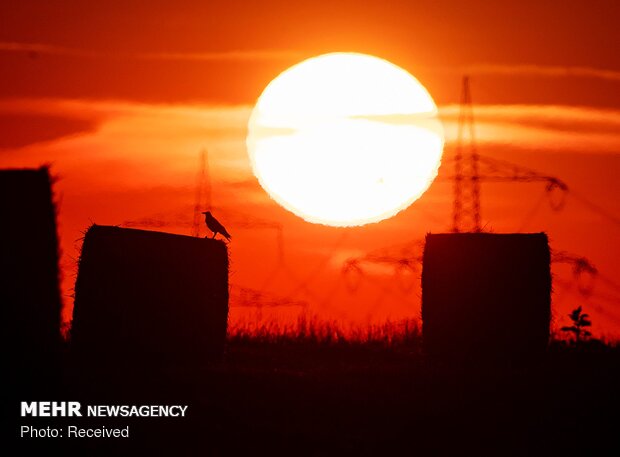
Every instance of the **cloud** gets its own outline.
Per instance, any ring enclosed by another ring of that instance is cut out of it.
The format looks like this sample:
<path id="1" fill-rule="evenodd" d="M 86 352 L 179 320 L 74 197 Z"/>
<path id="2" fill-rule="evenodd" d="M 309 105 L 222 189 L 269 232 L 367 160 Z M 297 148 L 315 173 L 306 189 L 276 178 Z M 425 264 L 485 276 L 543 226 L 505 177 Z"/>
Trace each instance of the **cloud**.
<path id="1" fill-rule="evenodd" d="M 136 54 L 135 57 L 139 59 L 150 60 L 190 61 L 261 61 L 298 59 L 305 55 L 297 51 L 277 50 L 232 50 L 234 51 L 210 52 L 188 53 L 150 53 Z"/>
<path id="2" fill-rule="evenodd" d="M 233 106 L 197 104 L 176 105 L 136 103 L 115 100 L 93 101 L 65 99 L 14 99 L 0 101 L 0 120 L 15 118 L 12 122 L 19 124 L 20 119 L 33 121 L 22 125 L 38 126 L 38 120 L 68 119 L 57 128 L 28 129 L 32 142 L 42 139 L 60 139 L 73 133 L 87 133 L 76 138 L 70 137 L 57 142 L 60 149 L 78 154 L 87 150 L 92 159 L 102 158 L 123 160 L 127 163 L 152 163 L 154 158 L 176 156 L 177 167 L 195 167 L 196 155 L 201 148 L 209 148 L 211 165 L 242 173 L 236 176 L 229 174 L 224 179 L 228 181 L 243 181 L 249 173 L 249 165 L 245 150 L 247 124 L 252 108 L 248 105 Z M 592 153 L 620 153 L 620 110 L 589 107 L 558 105 L 478 105 L 474 106 L 476 139 L 481 144 L 497 144 L 532 149 Z M 459 105 L 445 105 L 439 107 L 439 117 L 443 124 L 447 145 L 453 144 L 457 137 Z M 395 115 L 370 119 L 376 122 L 386 122 L 398 125 L 412 123 L 417 125 L 424 120 L 405 115 Z"/>
<path id="3" fill-rule="evenodd" d="M 577 106 L 555 105 L 508 105 L 476 105 L 474 109 L 476 141 L 481 144 L 498 144 L 530 149 L 560 150 L 573 152 L 620 153 L 620 111 L 616 110 Z M 433 120 L 420 115 L 402 114 L 375 116 L 357 116 L 367 120 L 395 125 L 411 125 L 439 131 L 433 124 Z M 445 105 L 439 107 L 439 117 L 443 124 L 446 143 L 449 145 L 457 141 L 460 105 Z"/>
<path id="4" fill-rule="evenodd" d="M 616 82 L 620 82 L 620 71 L 584 66 L 565 66 L 530 64 L 499 64 L 482 63 L 462 66 L 420 67 L 420 69 L 425 69 L 432 72 L 474 76 L 486 75 L 497 76 L 531 76 L 545 78 L 581 78 L 596 79 L 604 81 Z"/>
<path id="5" fill-rule="evenodd" d="M 21 148 L 33 144 L 52 141 L 80 134 L 92 133 L 96 131 L 98 124 L 95 119 L 84 119 L 51 114 L 50 115 L 33 113 L 0 112 L 0 129 L 3 133 L 0 137 L 0 150 Z"/>
<path id="6" fill-rule="evenodd" d="M 474 109 L 476 141 L 480 143 L 503 144 L 535 150 L 550 150 L 570 152 L 597 153 L 620 153 L 620 111 L 616 110 L 556 105 L 476 105 Z M 444 125 L 447 144 L 457 140 L 459 105 L 448 105 L 440 107 L 439 115 Z"/>
<path id="7" fill-rule="evenodd" d="M 238 50 L 195 52 L 150 52 L 138 53 L 116 52 L 101 52 L 61 46 L 39 43 L 7 42 L 0 42 L 0 52 L 28 52 L 32 58 L 40 54 L 76 57 L 81 58 L 116 58 L 134 60 L 177 61 L 265 61 L 298 59 L 305 55 L 297 51 L 287 50 Z"/>
<path id="8" fill-rule="evenodd" d="M 529 76 L 537 76 L 551 78 L 555 78 L 576 77 L 597 79 L 616 82 L 620 81 L 620 71 L 609 70 L 592 67 L 580 66 L 557 66 L 526 64 L 515 65 L 505 64 L 478 64 L 465 67 L 459 71 L 472 75 L 503 75 L 516 76 L 520 75 Z"/>
<path id="9" fill-rule="evenodd" d="M 9 52 L 24 52 L 31 53 L 31 57 L 36 57 L 37 54 L 60 55 L 67 55 L 81 57 L 89 57 L 96 56 L 96 53 L 93 53 L 81 50 L 65 47 L 39 43 L 6 42 L 0 42 L 0 51 Z"/>

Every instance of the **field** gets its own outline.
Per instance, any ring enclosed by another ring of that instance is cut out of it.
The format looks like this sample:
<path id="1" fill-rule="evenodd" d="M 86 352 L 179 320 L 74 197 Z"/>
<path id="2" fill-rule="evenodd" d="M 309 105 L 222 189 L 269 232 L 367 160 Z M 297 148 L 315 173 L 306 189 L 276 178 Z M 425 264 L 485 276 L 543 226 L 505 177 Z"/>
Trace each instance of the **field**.
<path id="1" fill-rule="evenodd" d="M 87 440 L 80 442 L 61 440 L 64 455 L 367 455 L 536 455 L 618 455 L 618 387 L 620 383 L 620 346 L 593 341 L 576 346 L 563 341 L 553 341 L 545 359 L 537 366 L 503 371 L 432 366 L 424 360 L 418 328 L 410 323 L 391 324 L 346 338 L 334 338 L 335 325 L 303 322 L 297 329 L 278 329 L 273 326 L 255 328 L 252 336 L 243 328 L 233 328 L 229 334 L 224 360 L 208 367 L 180 366 L 147 382 L 127 378 L 122 367 L 96 374 L 86 374 L 68 362 L 64 397 L 93 404 L 189 404 L 189 417 L 181 419 L 118 420 L 117 426 L 130 425 L 132 436 L 126 442 Z M 114 421 L 98 422 L 91 418 L 79 424 L 114 426 Z"/>

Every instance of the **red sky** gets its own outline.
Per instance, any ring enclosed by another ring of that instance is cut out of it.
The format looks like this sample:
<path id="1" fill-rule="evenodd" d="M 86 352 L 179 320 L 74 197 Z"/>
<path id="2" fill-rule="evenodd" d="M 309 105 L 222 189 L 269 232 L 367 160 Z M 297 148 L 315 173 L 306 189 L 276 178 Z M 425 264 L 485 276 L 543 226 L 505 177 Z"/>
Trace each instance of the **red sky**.
<path id="1" fill-rule="evenodd" d="M 5 2 L 0 5 L 0 167 L 38 166 L 49 161 L 60 178 L 56 189 L 59 196 L 65 294 L 69 295 L 81 233 L 91 222 L 190 233 L 199 151 L 208 148 L 214 212 L 235 237 L 231 247 L 232 318 L 241 320 L 245 289 L 261 290 L 264 302 L 303 303 L 322 318 L 362 324 L 419 315 L 419 270 L 397 270 L 393 264 L 361 263 L 362 273 L 342 273 L 347 260 L 378 252 L 394 259 L 420 254 L 418 243 L 427 231 L 442 232 L 450 227 L 451 183 L 439 179 L 419 201 L 392 219 L 360 228 L 339 229 L 309 224 L 280 208 L 266 196 L 251 173 L 244 142 L 249 111 L 267 83 L 283 70 L 306 57 L 334 51 L 366 52 L 387 59 L 413 73 L 427 88 L 439 106 L 446 129 L 449 155 L 455 135 L 454 124 L 463 72 L 471 73 L 480 153 L 561 178 L 570 188 L 564 209 L 555 213 L 543 199 L 543 183 L 482 184 L 482 219 L 487 231 L 547 231 L 554 251 L 567 251 L 586 257 L 600 270 L 590 296 L 581 295 L 568 265 L 554 264 L 554 324 L 561 326 L 569 309 L 582 304 L 593 316 L 595 333 L 620 337 L 620 268 L 617 262 L 620 208 L 617 176 L 620 169 L 620 84 L 619 35 L 620 5 L 613 1 L 567 2 L 407 1 L 379 2 L 358 0 L 354 2 L 174 2 Z M 276 313 L 297 313 L 298 307 L 276 308 Z M 439 176 L 451 173 L 444 166 Z"/>

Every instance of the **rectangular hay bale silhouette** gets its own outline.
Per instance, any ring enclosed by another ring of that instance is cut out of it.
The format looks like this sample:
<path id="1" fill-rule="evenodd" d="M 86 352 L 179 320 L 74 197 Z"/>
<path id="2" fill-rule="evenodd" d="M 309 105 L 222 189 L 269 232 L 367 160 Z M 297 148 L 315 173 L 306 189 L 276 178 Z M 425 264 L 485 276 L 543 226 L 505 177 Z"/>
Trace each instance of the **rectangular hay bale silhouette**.
<path id="1" fill-rule="evenodd" d="M 527 362 L 536 360 L 545 352 L 549 336 L 551 288 L 550 255 L 547 236 L 543 233 L 523 234 L 458 233 L 454 234 L 428 234 L 423 255 L 422 296 L 423 337 L 426 354 L 432 359 L 466 363 L 470 361 L 507 362 Z"/>
<path id="2" fill-rule="evenodd" d="M 0 211 L 2 218 L 0 225 L 0 303 L 2 307 L 3 327 L 0 333 L 2 337 L 2 361 L 8 384 L 5 390 L 18 397 L 17 392 L 28 392 L 36 388 L 38 393 L 50 382 L 54 382 L 54 372 L 58 369 L 61 346 L 60 322 L 61 318 L 61 304 L 58 261 L 59 257 L 55 208 L 53 200 L 52 183 L 47 167 L 36 169 L 12 169 L 0 170 Z"/>
<path id="3" fill-rule="evenodd" d="M 76 283 L 72 333 L 72 347 L 81 361 L 90 360 L 97 363 L 141 366 L 147 369 L 187 364 L 198 365 L 222 357 L 226 335 L 228 312 L 228 253 L 225 244 L 220 241 L 151 231 L 92 225 L 84 239 Z"/>

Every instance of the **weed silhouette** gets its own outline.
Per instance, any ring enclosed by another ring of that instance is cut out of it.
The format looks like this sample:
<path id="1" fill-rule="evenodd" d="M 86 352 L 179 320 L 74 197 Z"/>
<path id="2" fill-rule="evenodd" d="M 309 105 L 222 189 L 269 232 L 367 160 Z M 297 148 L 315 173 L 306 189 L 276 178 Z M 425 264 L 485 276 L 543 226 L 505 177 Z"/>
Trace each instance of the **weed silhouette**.
<path id="1" fill-rule="evenodd" d="M 569 326 L 565 326 L 560 329 L 564 332 L 574 333 L 575 340 L 575 344 L 579 344 L 583 339 L 587 339 L 591 336 L 591 332 L 585 329 L 587 327 L 591 327 L 592 324 L 589 318 L 588 314 L 582 312 L 582 307 L 580 306 L 568 314 L 568 315 L 573 323 L 573 325 Z"/>

